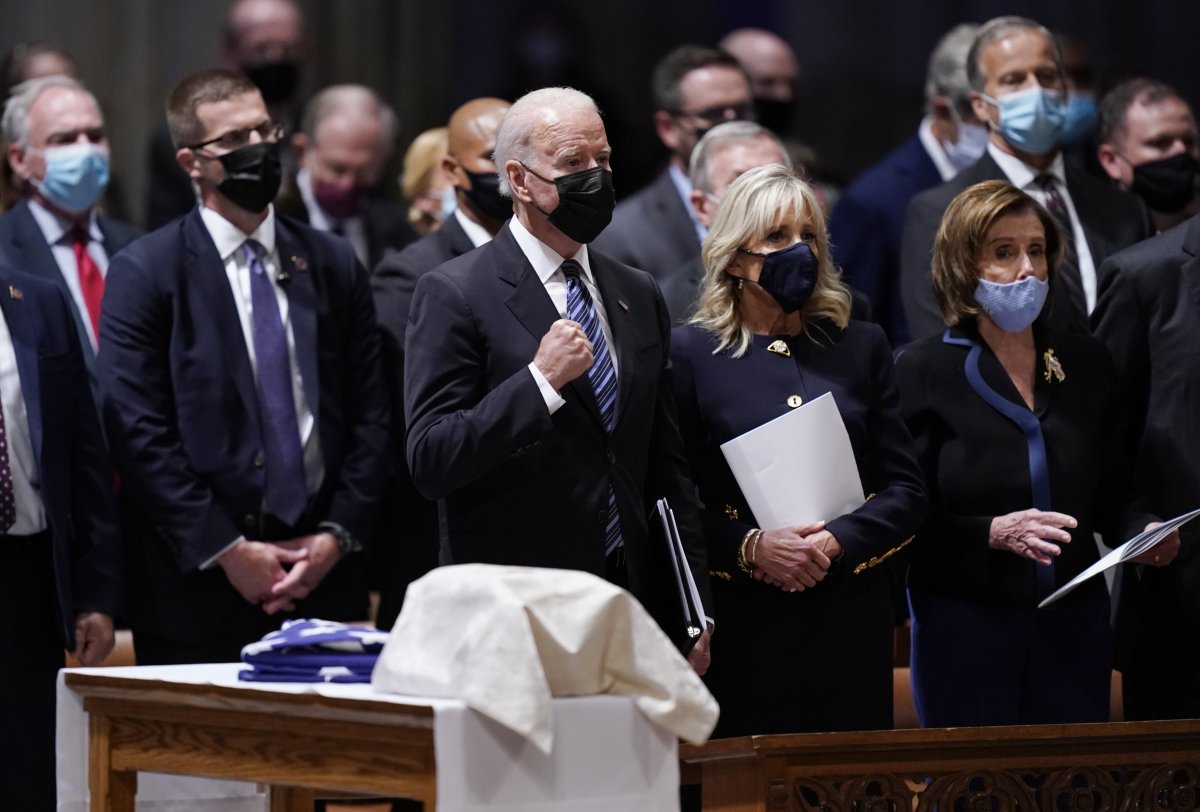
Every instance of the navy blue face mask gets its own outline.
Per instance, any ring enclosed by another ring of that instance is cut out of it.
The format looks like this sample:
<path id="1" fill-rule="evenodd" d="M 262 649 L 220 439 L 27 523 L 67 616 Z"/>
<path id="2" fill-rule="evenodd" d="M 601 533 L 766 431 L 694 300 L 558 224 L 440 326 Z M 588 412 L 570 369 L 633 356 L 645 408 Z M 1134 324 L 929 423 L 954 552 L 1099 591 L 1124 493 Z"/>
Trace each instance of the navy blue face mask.
<path id="1" fill-rule="evenodd" d="M 755 283 L 772 296 L 784 312 L 789 314 L 800 310 L 811 296 L 816 284 L 818 272 L 818 261 L 810 248 L 805 242 L 799 242 L 791 247 L 770 253 L 763 254 L 743 249 L 737 249 L 743 253 L 764 258 L 759 280 Z M 751 280 L 727 274 L 736 279 L 746 282 Z"/>

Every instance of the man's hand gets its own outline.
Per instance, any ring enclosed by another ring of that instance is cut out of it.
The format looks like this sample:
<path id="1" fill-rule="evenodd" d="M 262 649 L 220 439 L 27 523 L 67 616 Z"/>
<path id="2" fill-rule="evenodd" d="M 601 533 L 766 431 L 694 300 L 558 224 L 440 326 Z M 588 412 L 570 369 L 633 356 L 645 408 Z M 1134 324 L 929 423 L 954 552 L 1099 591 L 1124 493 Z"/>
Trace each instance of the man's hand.
<path id="1" fill-rule="evenodd" d="M 219 557 L 217 562 L 223 569 L 228 580 L 247 602 L 258 605 L 270 602 L 262 607 L 269 615 L 282 608 L 287 609 L 291 605 L 277 602 L 272 588 L 289 574 L 284 568 L 284 564 L 297 565 L 308 557 L 309 553 L 307 549 L 256 541 L 241 540 Z"/>
<path id="2" fill-rule="evenodd" d="M 555 390 L 559 390 L 568 383 L 586 372 L 593 362 L 593 349 L 583 329 L 577 322 L 565 319 L 559 319 L 553 323 L 541 341 L 533 363 Z"/>
<path id="3" fill-rule="evenodd" d="M 687 657 L 688 662 L 696 673 L 700 676 L 704 676 L 711 663 L 711 654 L 710 649 L 711 635 L 710 631 L 706 629 L 697 640 L 695 645 Z"/>
<path id="4" fill-rule="evenodd" d="M 824 532 L 824 523 L 812 523 L 763 532 L 754 551 L 754 577 L 788 591 L 800 591 L 813 587 L 824 578 L 831 561 L 824 551 L 810 540 L 811 534 Z"/>
<path id="5" fill-rule="evenodd" d="M 113 649 L 115 641 L 113 624 L 110 616 L 101 612 L 79 612 L 76 617 L 75 628 L 76 646 L 71 655 L 84 666 L 99 666 Z"/>
<path id="6" fill-rule="evenodd" d="M 269 615 L 276 611 L 293 608 L 295 601 L 304 599 L 316 588 L 337 562 L 340 556 L 336 538 L 328 532 L 319 533 L 279 542 L 275 546 L 302 554 L 302 559 L 298 561 L 284 577 L 273 584 L 270 597 L 263 602 L 263 609 Z"/>
<path id="7" fill-rule="evenodd" d="M 1158 544 L 1149 550 L 1130 560 L 1133 563 L 1159 567 L 1168 565 L 1174 560 L 1180 551 L 1181 543 L 1178 528 L 1169 534 Z M 1151 522 L 1143 529 L 1150 530 L 1161 525 L 1163 522 Z"/>

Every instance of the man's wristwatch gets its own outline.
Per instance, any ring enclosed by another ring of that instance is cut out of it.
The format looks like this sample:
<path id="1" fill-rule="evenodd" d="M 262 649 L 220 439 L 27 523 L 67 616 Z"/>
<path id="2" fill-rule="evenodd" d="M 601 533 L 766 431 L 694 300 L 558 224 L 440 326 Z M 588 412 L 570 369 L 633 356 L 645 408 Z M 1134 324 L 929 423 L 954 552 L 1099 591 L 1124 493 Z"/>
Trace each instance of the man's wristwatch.
<path id="1" fill-rule="evenodd" d="M 355 536 L 342 526 L 334 522 L 322 522 L 317 526 L 321 531 L 329 533 L 335 538 L 339 554 L 339 559 L 350 553 L 362 551 L 364 546 Z"/>

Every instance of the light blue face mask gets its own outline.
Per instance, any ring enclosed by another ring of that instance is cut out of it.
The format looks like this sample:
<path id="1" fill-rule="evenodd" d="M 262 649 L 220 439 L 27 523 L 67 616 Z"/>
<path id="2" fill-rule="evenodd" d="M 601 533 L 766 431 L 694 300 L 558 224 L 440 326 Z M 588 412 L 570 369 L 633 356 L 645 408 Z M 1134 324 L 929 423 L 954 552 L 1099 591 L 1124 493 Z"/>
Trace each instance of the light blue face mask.
<path id="1" fill-rule="evenodd" d="M 1006 284 L 996 283 L 980 279 L 974 295 L 976 301 L 992 321 L 1004 331 L 1013 333 L 1020 332 L 1033 323 L 1041 312 L 1048 294 L 1049 285 L 1048 281 L 1041 281 L 1032 275 L 1022 280 Z"/>
<path id="2" fill-rule="evenodd" d="M 984 100 L 999 107 L 999 124 L 994 126 L 1011 146 L 1031 155 L 1044 155 L 1057 147 L 1066 119 L 1066 108 L 1060 92 L 1036 86 L 1001 96 L 997 99 L 981 94 Z"/>
<path id="3" fill-rule="evenodd" d="M 942 144 L 948 160 L 955 170 L 959 171 L 975 163 L 985 153 L 989 135 L 986 128 L 978 124 L 964 122 L 960 119 L 957 126 L 958 134 L 958 140 L 953 143 L 946 142 Z"/>
<path id="4" fill-rule="evenodd" d="M 38 189 L 47 200 L 67 212 L 76 213 L 89 209 L 99 198 L 107 186 L 109 179 L 109 152 L 107 147 L 88 143 L 47 147 L 41 151 L 45 162 L 45 174 L 41 181 L 36 183 Z"/>
<path id="5" fill-rule="evenodd" d="M 1098 108 L 1094 97 L 1089 93 L 1071 93 L 1068 99 L 1066 107 L 1066 119 L 1060 138 L 1062 144 L 1074 144 L 1086 137 L 1094 128 L 1098 120 Z"/>

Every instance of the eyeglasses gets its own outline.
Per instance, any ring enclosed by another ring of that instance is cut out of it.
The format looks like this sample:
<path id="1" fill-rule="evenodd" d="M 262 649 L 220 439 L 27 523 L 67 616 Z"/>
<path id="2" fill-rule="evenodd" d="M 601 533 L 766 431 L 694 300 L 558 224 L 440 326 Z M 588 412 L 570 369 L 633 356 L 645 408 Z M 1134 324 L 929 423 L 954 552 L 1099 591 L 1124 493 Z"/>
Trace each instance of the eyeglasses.
<path id="1" fill-rule="evenodd" d="M 236 150 L 246 146 L 251 143 L 252 134 L 257 133 L 261 141 L 268 142 L 277 142 L 283 134 L 283 124 L 267 121 L 255 127 L 232 130 L 214 138 L 188 146 L 189 149 L 196 150 L 209 146 L 214 145 L 228 151 Z"/>
<path id="2" fill-rule="evenodd" d="M 757 119 L 756 109 L 752 101 L 741 104 L 715 106 L 696 111 L 675 111 L 674 115 L 694 117 L 709 122 L 732 121 L 736 120 L 753 121 Z"/>

